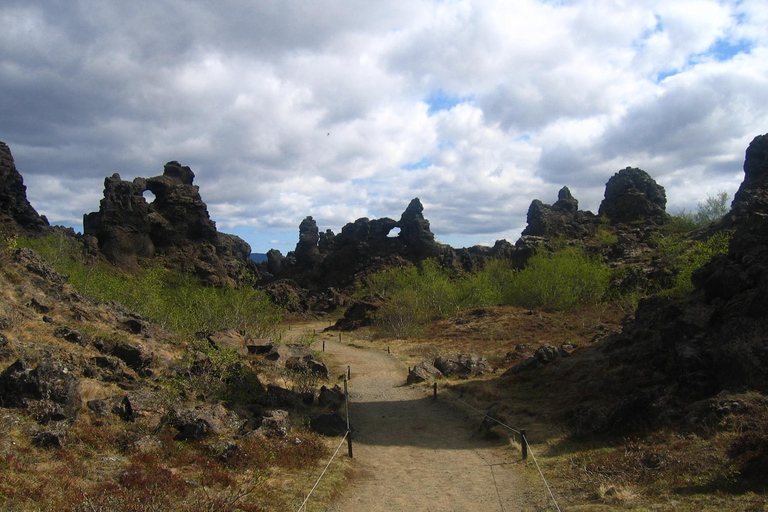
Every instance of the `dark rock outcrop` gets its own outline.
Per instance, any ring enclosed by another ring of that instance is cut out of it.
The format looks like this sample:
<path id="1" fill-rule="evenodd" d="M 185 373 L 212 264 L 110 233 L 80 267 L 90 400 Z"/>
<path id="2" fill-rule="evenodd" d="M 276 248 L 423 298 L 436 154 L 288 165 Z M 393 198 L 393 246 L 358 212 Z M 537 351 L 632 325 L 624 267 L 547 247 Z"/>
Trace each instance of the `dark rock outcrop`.
<path id="1" fill-rule="evenodd" d="M 710 397 L 725 389 L 752 389 L 768 393 L 768 345 L 765 341 L 768 330 L 768 226 L 765 222 L 768 216 L 768 137 L 764 135 L 754 139 L 746 153 L 744 181 L 736 195 L 733 210 L 720 226 L 734 230 L 728 254 L 716 257 L 693 274 L 695 293 L 683 301 L 657 297 L 641 301 L 633 321 L 619 333 L 608 338 L 602 347 L 613 367 L 623 367 L 629 370 L 623 377 L 641 395 L 650 397 L 642 403 L 690 402 Z M 651 409 L 632 406 L 627 414 L 622 413 L 613 425 L 617 428 L 635 423 L 639 414 L 650 415 Z"/>
<path id="2" fill-rule="evenodd" d="M 594 234 L 597 219 L 592 212 L 578 210 L 578 202 L 567 187 L 563 187 L 558 194 L 558 200 L 552 205 L 545 204 L 538 200 L 532 201 L 527 214 L 527 226 L 522 233 L 523 237 L 531 236 L 542 237 L 558 237 L 579 238 Z"/>
<path id="3" fill-rule="evenodd" d="M 353 293 L 355 284 L 363 277 L 382 269 L 418 263 L 428 258 L 437 258 L 443 265 L 468 270 L 476 268 L 487 259 L 511 254 L 515 249 L 507 241 L 500 241 L 492 248 L 475 248 L 455 250 L 448 246 L 437 242 L 423 213 L 424 207 L 416 197 L 409 204 L 398 221 L 386 217 L 377 219 L 361 218 L 344 226 L 338 235 L 329 230 L 321 233 L 312 217 L 304 218 L 299 228 L 299 241 L 295 249 L 284 257 L 277 251 L 268 251 L 268 260 L 259 267 L 263 270 L 262 284 L 266 285 L 267 291 L 276 301 L 294 312 L 303 312 L 309 309 L 330 311 L 346 303 L 346 298 Z M 391 236 L 396 228 L 400 230 L 397 236 Z"/>
<path id="4" fill-rule="evenodd" d="M 42 360 L 34 369 L 25 361 L 20 359 L 13 363 L 0 374 L 0 405 L 7 407 L 17 407 L 29 409 L 31 415 L 41 423 L 45 424 L 51 421 L 74 420 L 81 405 L 80 384 L 79 380 L 68 367 L 59 361 L 50 357 Z"/>
<path id="5" fill-rule="evenodd" d="M 236 279 L 243 268 L 249 264 L 250 246 L 238 237 L 218 232 L 200 196 L 198 187 L 193 185 L 194 175 L 190 168 L 173 161 L 165 165 L 163 175 L 151 178 L 137 178 L 131 182 L 122 180 L 117 173 L 105 179 L 104 197 L 101 202 L 99 211 L 86 214 L 83 219 L 84 235 L 97 238 L 99 250 L 111 261 L 131 270 L 138 268 L 138 258 L 149 258 L 160 254 L 183 270 L 193 272 L 207 282 L 219 284 Z M 143 194 L 149 190 L 156 198 L 149 204 Z"/>
<path id="6" fill-rule="evenodd" d="M 641 169 L 628 167 L 621 170 L 609 179 L 606 185 L 605 195 L 598 212 L 599 216 L 605 216 L 613 223 L 629 223 L 641 221 L 648 223 L 662 224 L 669 218 L 665 211 L 666 203 L 666 197 L 664 188 L 656 183 L 651 176 Z"/>
<path id="7" fill-rule="evenodd" d="M 43 216 L 39 215 L 29 202 L 26 195 L 26 187 L 23 183 L 23 178 L 16 168 L 14 160 L 9 147 L 4 143 L 0 141 L 0 225 L 6 229 L 10 228 L 13 233 L 20 232 L 24 234 L 37 234 L 45 232 L 49 226 L 48 220 Z"/>

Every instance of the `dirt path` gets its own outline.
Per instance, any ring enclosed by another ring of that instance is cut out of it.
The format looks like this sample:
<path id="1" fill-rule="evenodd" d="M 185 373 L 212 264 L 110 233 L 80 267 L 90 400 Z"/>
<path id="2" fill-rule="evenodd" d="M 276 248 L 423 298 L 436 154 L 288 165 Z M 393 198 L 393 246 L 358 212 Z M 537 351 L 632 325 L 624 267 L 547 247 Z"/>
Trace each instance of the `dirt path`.
<path id="1" fill-rule="evenodd" d="M 542 499 L 541 489 L 530 487 L 521 472 L 520 454 L 505 443 L 494 443 L 478 438 L 475 432 L 481 418 L 447 406 L 440 400 L 434 401 L 430 392 L 424 388 L 405 386 L 406 369 L 394 358 L 382 352 L 352 346 L 332 340 L 332 336 L 323 334 L 326 341 L 326 356 L 338 367 L 351 366 L 350 395 L 350 417 L 354 432 L 354 476 L 340 500 L 328 510 L 335 512 L 416 511 L 438 511 L 507 512 L 547 510 L 546 501 Z"/>

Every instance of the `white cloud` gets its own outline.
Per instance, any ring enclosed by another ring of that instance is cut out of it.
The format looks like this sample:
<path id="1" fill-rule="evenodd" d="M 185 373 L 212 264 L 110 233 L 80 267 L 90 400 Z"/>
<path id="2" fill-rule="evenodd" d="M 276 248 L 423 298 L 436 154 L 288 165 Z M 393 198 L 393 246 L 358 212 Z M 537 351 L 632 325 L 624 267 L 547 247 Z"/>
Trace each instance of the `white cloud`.
<path id="1" fill-rule="evenodd" d="M 192 167 L 203 198 L 220 229 L 234 229 L 259 245 L 286 238 L 306 215 L 313 215 L 321 229 L 337 229 L 361 216 L 398 218 L 412 197 L 420 196 L 437 237 L 462 246 L 506 237 L 514 241 L 525 223 L 525 212 L 534 197 L 552 203 L 560 186 L 568 185 L 583 207 L 597 210 L 607 178 L 625 165 L 641 166 L 666 187 L 670 206 L 692 208 L 708 194 L 737 187 L 745 148 L 753 136 L 766 132 L 768 77 L 768 16 L 761 0 L 647 0 L 625 3 L 584 0 L 569 2 L 470 0 L 395 2 L 378 1 L 282 2 L 139 0 L 123 4 L 90 0 L 68 3 L 9 0 L 0 15 L 5 30 L 0 34 L 0 138 L 10 144 L 34 206 L 55 221 L 71 223 L 97 208 L 104 177 L 118 171 L 124 179 L 161 174 L 164 162 L 174 159 Z M 445 103 L 429 111 L 437 97 Z"/>

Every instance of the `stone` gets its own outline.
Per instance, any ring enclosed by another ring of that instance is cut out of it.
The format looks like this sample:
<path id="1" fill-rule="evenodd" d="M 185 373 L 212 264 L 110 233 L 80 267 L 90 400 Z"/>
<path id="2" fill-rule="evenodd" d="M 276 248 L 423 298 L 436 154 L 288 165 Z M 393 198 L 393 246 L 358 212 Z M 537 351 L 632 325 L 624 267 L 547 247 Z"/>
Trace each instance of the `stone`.
<path id="1" fill-rule="evenodd" d="M 95 416 L 100 417 L 106 417 L 109 413 L 109 407 L 108 403 L 104 400 L 98 399 L 94 399 L 87 402 L 86 404 L 89 410 L 91 410 Z"/>
<path id="2" fill-rule="evenodd" d="M 256 355 L 266 354 L 270 353 L 275 347 L 273 340 L 268 338 L 263 338 L 259 339 L 251 339 L 246 342 L 246 348 L 249 354 L 258 354 Z"/>
<path id="3" fill-rule="evenodd" d="M 117 342 L 109 349 L 109 353 L 125 362 L 131 368 L 140 374 L 146 371 L 152 363 L 153 357 L 142 344 L 133 344 L 129 342 Z"/>
<path id="4" fill-rule="evenodd" d="M 34 401 L 34 416 L 43 423 L 65 419 L 74 420 L 81 405 L 80 386 L 79 379 L 61 362 L 52 358 L 44 358 L 34 369 L 25 361 L 21 359 L 16 361 L 0 374 L 0 395 L 3 407 L 17 407 L 28 408 Z"/>
<path id="5" fill-rule="evenodd" d="M 333 412 L 331 413 L 324 413 L 313 416 L 310 420 L 310 429 L 315 432 L 328 437 L 343 436 L 347 431 L 346 421 L 337 413 Z"/>
<path id="6" fill-rule="evenodd" d="M 322 258 L 318 245 L 319 237 L 317 224 L 311 216 L 307 216 L 301 223 L 299 227 L 299 240 L 294 252 L 297 263 L 313 266 L 320 262 Z"/>
<path id="7" fill-rule="evenodd" d="M 319 406 L 326 407 L 335 410 L 339 408 L 345 401 L 345 394 L 339 385 L 335 385 L 333 388 L 329 388 L 325 385 L 321 387 L 318 399 Z"/>
<path id="8" fill-rule="evenodd" d="M 112 412 L 118 416 L 124 421 L 129 422 L 133 422 L 136 417 L 136 413 L 132 402 L 129 396 L 125 395 L 120 402 L 113 407 Z"/>
<path id="9" fill-rule="evenodd" d="M 283 438 L 287 436 L 290 430 L 289 413 L 284 410 L 270 410 L 262 412 L 261 424 L 258 430 L 260 432 L 266 437 L 271 438 Z"/>
<path id="10" fill-rule="evenodd" d="M 442 378 L 443 374 L 431 364 L 427 362 L 420 362 L 414 367 L 410 371 L 407 378 L 407 384 L 411 384 L 436 380 Z"/>
<path id="11" fill-rule="evenodd" d="M 233 433 L 243 426 L 245 422 L 239 418 L 237 414 L 224 408 L 220 403 L 215 405 L 206 405 L 191 409 L 180 408 L 174 409 L 172 415 L 172 424 L 179 431 L 174 439 L 180 441 L 201 439 L 213 435 L 222 435 L 227 432 Z"/>
<path id="12" fill-rule="evenodd" d="M 82 346 L 86 345 L 85 339 L 81 333 L 68 327 L 62 327 L 54 331 L 54 337 L 61 338 L 72 343 L 75 343 Z"/>
<path id="13" fill-rule="evenodd" d="M 377 311 L 383 304 L 382 299 L 370 298 L 369 299 L 357 300 L 352 303 L 346 310 L 343 317 L 336 322 L 335 329 L 342 331 L 351 331 L 366 326 L 373 325 L 373 320 Z"/>
<path id="14" fill-rule="evenodd" d="M 475 354 L 458 354 L 454 356 L 441 356 L 435 359 L 434 366 L 446 377 L 457 375 L 465 377 L 481 374 L 493 371 L 486 357 Z"/>

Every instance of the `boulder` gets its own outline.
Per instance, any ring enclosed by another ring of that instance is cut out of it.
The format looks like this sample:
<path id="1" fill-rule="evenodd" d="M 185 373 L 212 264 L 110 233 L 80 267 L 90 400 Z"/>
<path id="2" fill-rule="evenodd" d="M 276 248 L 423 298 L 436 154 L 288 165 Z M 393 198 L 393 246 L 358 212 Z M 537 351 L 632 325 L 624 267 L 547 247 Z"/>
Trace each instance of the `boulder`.
<path id="1" fill-rule="evenodd" d="M 427 362 L 420 362 L 414 367 L 410 371 L 407 378 L 407 384 L 411 384 L 429 381 L 433 381 L 442 378 L 443 374 L 433 365 Z"/>
<path id="2" fill-rule="evenodd" d="M 246 342 L 246 349 L 249 354 L 268 354 L 274 349 L 275 345 L 273 340 L 268 338 L 262 338 L 258 339 L 251 339 Z"/>
<path id="3" fill-rule="evenodd" d="M 332 389 L 326 386 L 322 386 L 319 393 L 318 402 L 320 406 L 327 407 L 331 409 L 338 409 L 345 402 L 345 394 L 339 385 L 335 385 Z"/>
<path id="4" fill-rule="evenodd" d="M 213 435 L 220 435 L 227 432 L 233 433 L 239 429 L 244 423 L 237 414 L 224 408 L 220 403 L 215 405 L 207 405 L 192 409 L 175 408 L 171 413 L 172 424 L 178 431 L 175 439 L 180 441 L 201 439 Z"/>
<path id="5" fill-rule="evenodd" d="M 313 416 L 310 420 L 310 429 L 322 435 L 331 437 L 344 435 L 347 431 L 347 427 L 345 419 L 341 417 L 338 413 L 324 413 Z"/>
<path id="6" fill-rule="evenodd" d="M 288 411 L 282 410 L 270 410 L 268 411 L 264 411 L 261 416 L 261 423 L 257 431 L 261 433 L 266 437 L 273 438 L 283 438 L 287 436 L 290 430 L 289 414 Z"/>
<path id="7" fill-rule="evenodd" d="M 36 419 L 42 423 L 67 419 L 74 420 L 81 405 L 80 384 L 79 380 L 68 367 L 58 360 L 51 358 L 44 358 L 34 370 L 26 361 L 19 359 L 0 374 L 0 396 L 1 404 L 5 407 L 14 407 L 31 408 L 30 412 Z"/>
<path id="8" fill-rule="evenodd" d="M 144 345 L 140 344 L 135 344 L 128 342 L 117 342 L 109 349 L 109 353 L 125 362 L 131 368 L 141 375 L 147 371 L 153 360 L 153 355 L 148 351 Z"/>
<path id="9" fill-rule="evenodd" d="M 457 375 L 464 377 L 480 374 L 493 371 L 486 357 L 475 354 L 459 354 L 452 356 L 441 356 L 435 359 L 434 366 L 446 377 Z"/>
<path id="10" fill-rule="evenodd" d="M 384 302 L 379 298 L 370 298 L 368 299 L 354 301 L 346 310 L 343 317 L 336 322 L 334 328 L 341 331 L 351 331 L 366 326 L 372 325 L 375 314 Z"/>
<path id="11" fill-rule="evenodd" d="M 54 337 L 66 339 L 64 340 L 83 346 L 86 344 L 84 337 L 81 333 L 68 327 L 62 327 L 54 331 Z"/>

